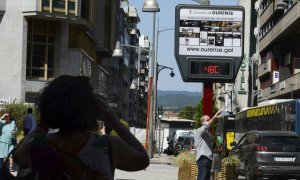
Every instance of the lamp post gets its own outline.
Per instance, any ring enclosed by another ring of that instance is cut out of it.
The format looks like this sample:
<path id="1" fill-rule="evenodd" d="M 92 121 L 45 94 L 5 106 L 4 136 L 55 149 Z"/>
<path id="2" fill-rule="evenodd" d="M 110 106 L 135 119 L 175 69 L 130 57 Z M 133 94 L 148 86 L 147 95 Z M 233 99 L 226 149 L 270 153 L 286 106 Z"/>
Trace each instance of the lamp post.
<path id="1" fill-rule="evenodd" d="M 254 103 L 253 104 L 254 99 L 253 101 L 254 97 L 254 90 L 257 88 L 254 88 L 254 86 L 256 83 L 254 81 L 256 77 L 255 78 L 254 71 L 255 73 L 254 69 L 257 62 L 258 56 L 255 52 L 252 56 L 253 57 L 248 58 L 250 57 L 244 59 L 244 63 L 245 61 L 251 68 L 251 91 L 250 96 L 251 94 L 250 101 L 250 106 L 253 107 Z"/>
<path id="2" fill-rule="evenodd" d="M 155 110 L 157 110 L 157 88 L 158 76 L 161 70 L 166 69 L 170 69 L 171 71 L 170 76 L 173 78 L 175 75 L 174 71 L 173 73 L 173 68 L 167 66 L 159 65 L 156 62 L 156 87 L 155 92 L 156 90 L 155 95 L 156 93 L 155 100 Z M 161 153 L 161 149 L 160 151 L 161 147 L 160 148 L 161 144 L 161 119 L 160 117 L 156 119 L 158 119 L 158 133 L 159 131 L 158 138 L 158 155 L 162 154 Z M 156 115 L 156 112 L 155 113 Z"/>
<path id="3" fill-rule="evenodd" d="M 153 89 L 154 91 L 153 84 L 154 80 L 155 62 L 155 50 L 154 52 L 155 46 L 155 26 L 156 16 L 156 12 L 159 12 L 160 10 L 159 6 L 156 0 L 145 0 L 144 3 L 142 11 L 145 12 L 153 12 L 153 30 L 151 58 L 151 72 L 149 80 L 148 91 L 148 101 L 150 101 L 151 102 L 147 104 L 149 105 L 147 112 L 147 123 L 148 127 L 146 133 L 146 145 L 148 150 L 148 154 L 150 158 L 153 156 L 152 151 L 153 131 L 154 124 L 153 115 L 153 110 L 154 98 Z M 149 135 L 148 133 L 149 130 Z"/>
<path id="4" fill-rule="evenodd" d="M 141 53 L 144 51 L 149 53 L 152 52 L 148 49 L 138 46 L 124 44 L 120 44 L 119 40 L 118 42 L 117 40 L 115 48 L 113 52 L 113 57 L 122 57 L 123 55 L 123 51 L 121 47 L 126 47 L 133 48 L 138 50 L 138 56 L 137 65 L 138 70 L 137 70 L 138 72 L 137 87 L 135 88 L 139 89 L 140 85 L 140 65 Z"/>
<path id="5" fill-rule="evenodd" d="M 149 53 L 151 52 L 150 50 L 139 46 L 136 46 L 124 44 L 120 44 L 119 40 L 118 42 L 117 40 L 115 48 L 113 52 L 113 55 L 111 56 L 116 57 L 122 57 L 123 55 L 123 49 L 122 51 L 121 47 L 128 47 L 138 49 L 138 78 L 140 74 L 140 56 L 143 50 L 144 51 L 145 51 Z M 139 82 L 138 80 L 138 84 L 139 86 Z"/>
<path id="6" fill-rule="evenodd" d="M 229 96 L 230 100 L 230 103 L 231 107 L 229 108 L 231 108 L 230 111 L 231 112 L 233 112 L 233 98 L 232 100 L 233 96 L 233 89 L 229 92 L 221 93 L 221 95 L 225 95 L 225 94 Z M 234 85 L 231 86 L 234 87 Z M 223 99 L 224 101 L 224 96 Z"/>

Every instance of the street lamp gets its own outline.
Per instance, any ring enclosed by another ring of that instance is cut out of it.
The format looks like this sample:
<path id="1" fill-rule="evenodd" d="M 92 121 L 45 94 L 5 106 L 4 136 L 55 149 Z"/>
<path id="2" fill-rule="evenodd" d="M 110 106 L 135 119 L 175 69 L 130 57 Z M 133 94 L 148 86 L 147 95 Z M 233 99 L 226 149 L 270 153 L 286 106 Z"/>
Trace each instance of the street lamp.
<path id="1" fill-rule="evenodd" d="M 152 52 L 148 49 L 144 48 L 140 46 L 136 46 L 124 44 L 120 44 L 119 40 L 118 42 L 117 40 L 115 48 L 113 52 L 113 55 L 111 56 L 116 57 L 122 57 L 123 55 L 123 51 L 121 47 L 128 47 L 138 49 L 138 75 L 140 75 L 140 56 L 143 50 L 144 51 L 145 51 L 149 53 Z M 138 83 L 139 85 L 139 80 Z"/>
<path id="2" fill-rule="evenodd" d="M 256 78 L 254 74 L 255 73 L 254 69 L 256 65 L 258 59 L 258 55 L 259 54 L 255 53 L 251 56 L 253 57 L 244 58 L 243 62 L 246 62 L 251 68 L 251 85 L 250 102 L 250 106 L 253 107 L 254 103 L 253 104 L 254 100 L 253 100 L 255 96 L 254 97 L 254 92 L 256 89 L 256 82 L 253 82 L 257 79 Z M 254 86 L 255 84 L 255 88 Z"/>
<path id="3" fill-rule="evenodd" d="M 156 93 L 155 100 L 155 110 L 157 110 L 157 88 L 158 76 L 161 71 L 161 70 L 166 69 L 170 69 L 171 71 L 170 76 L 173 78 L 175 75 L 174 71 L 173 73 L 173 68 L 166 66 L 156 64 L 156 90 L 155 95 Z M 156 119 L 158 119 L 158 127 L 159 125 L 158 130 L 159 133 L 158 138 L 158 155 L 162 154 L 161 153 L 160 147 L 161 145 L 161 119 L 160 117 Z M 156 115 L 156 112 L 155 113 Z"/>
<path id="4" fill-rule="evenodd" d="M 231 107 L 230 112 L 233 112 L 233 98 L 232 100 L 233 96 L 233 88 L 230 92 L 225 92 L 220 94 L 223 95 L 228 95 L 230 99 L 230 103 Z M 221 97 L 217 98 L 221 101 L 225 101 L 224 97 L 223 96 Z M 234 87 L 233 85 L 232 87 Z"/>
<path id="5" fill-rule="evenodd" d="M 148 127 L 146 133 L 147 137 L 146 142 L 146 146 L 148 146 L 148 153 L 149 157 L 152 157 L 152 150 L 153 130 L 154 125 L 153 114 L 153 104 L 154 98 L 153 91 L 153 87 L 155 64 L 155 50 L 154 52 L 155 46 L 155 26 L 156 16 L 156 12 L 159 12 L 160 10 L 159 6 L 156 0 L 145 0 L 144 3 L 144 5 L 142 11 L 145 12 L 153 12 L 153 30 L 151 58 L 151 73 L 149 78 L 148 91 L 148 102 L 150 99 L 150 103 L 148 103 L 150 107 L 147 112 L 147 123 Z M 149 129 L 149 133 L 148 135 L 148 131 Z"/>

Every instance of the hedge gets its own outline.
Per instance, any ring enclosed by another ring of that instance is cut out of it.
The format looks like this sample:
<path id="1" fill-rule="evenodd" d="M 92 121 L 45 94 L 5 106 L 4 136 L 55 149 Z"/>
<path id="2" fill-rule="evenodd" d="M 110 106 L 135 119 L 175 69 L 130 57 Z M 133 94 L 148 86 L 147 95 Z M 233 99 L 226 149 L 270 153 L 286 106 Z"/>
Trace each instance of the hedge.
<path id="1" fill-rule="evenodd" d="M 36 124 L 39 120 L 38 110 L 36 108 L 33 104 L 25 104 L 19 103 L 15 103 L 13 104 L 5 104 L 0 106 L 0 118 L 4 113 L 8 113 L 15 119 L 17 126 L 18 129 L 17 134 L 18 137 L 23 135 L 23 120 L 26 114 L 27 114 L 27 110 L 30 106 L 33 110 L 33 112 L 36 122 Z"/>

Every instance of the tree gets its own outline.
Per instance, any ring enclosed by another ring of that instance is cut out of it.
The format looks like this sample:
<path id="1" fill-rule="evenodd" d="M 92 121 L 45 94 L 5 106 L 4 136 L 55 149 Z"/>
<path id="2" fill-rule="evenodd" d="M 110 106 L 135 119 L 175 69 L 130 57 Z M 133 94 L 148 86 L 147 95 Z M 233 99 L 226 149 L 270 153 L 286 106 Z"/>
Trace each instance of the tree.
<path id="1" fill-rule="evenodd" d="M 178 118 L 193 120 L 195 119 L 195 113 L 196 115 L 195 107 L 190 105 L 185 107 L 184 107 L 182 111 L 180 111 L 178 115 L 180 117 Z"/>

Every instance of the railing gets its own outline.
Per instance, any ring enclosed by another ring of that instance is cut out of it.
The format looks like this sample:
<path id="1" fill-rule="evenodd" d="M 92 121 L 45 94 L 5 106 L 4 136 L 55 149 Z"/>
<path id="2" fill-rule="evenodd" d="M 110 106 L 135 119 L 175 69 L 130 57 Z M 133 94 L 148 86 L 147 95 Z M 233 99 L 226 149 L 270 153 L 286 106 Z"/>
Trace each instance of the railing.
<path id="1" fill-rule="evenodd" d="M 292 24 L 298 21 L 299 17 L 300 17 L 299 13 L 300 9 L 300 3 L 292 3 L 294 4 L 289 4 L 284 10 L 284 14 L 279 18 L 275 20 L 271 18 L 263 25 L 262 26 L 260 32 L 260 38 L 259 49 L 262 51 L 270 44 L 279 36 L 285 31 L 288 29 L 292 28 Z"/>
<path id="2" fill-rule="evenodd" d="M 270 73 L 271 71 L 271 59 L 268 59 L 267 61 L 258 66 L 258 77 L 260 77 L 266 74 L 266 73 Z"/>
<path id="3" fill-rule="evenodd" d="M 98 94 L 107 95 L 107 88 L 108 72 L 102 68 L 102 67 L 95 63 L 93 59 L 86 53 L 82 50 L 81 56 L 80 71 L 80 75 L 90 77 L 90 82 L 93 88 Z"/>
<path id="4" fill-rule="evenodd" d="M 81 0 L 40 0 L 41 4 L 40 10 L 44 12 L 55 13 L 59 13 L 67 15 L 75 16 L 79 16 L 80 14 L 78 10 L 79 9 L 78 6 L 79 5 Z"/>
<path id="5" fill-rule="evenodd" d="M 281 81 L 274 84 L 273 85 L 261 90 L 262 94 L 265 99 L 273 99 L 274 98 L 280 96 L 291 94 L 292 92 L 300 89 L 300 73 L 298 73 L 286 79 Z M 262 100 L 264 100 L 263 98 L 259 98 Z"/>

